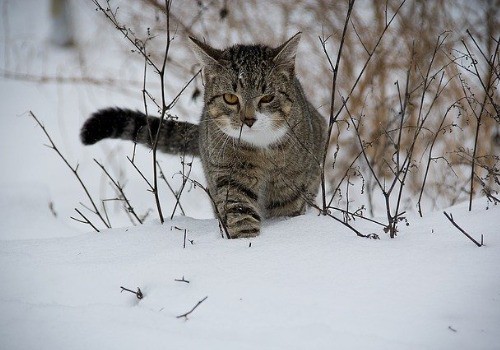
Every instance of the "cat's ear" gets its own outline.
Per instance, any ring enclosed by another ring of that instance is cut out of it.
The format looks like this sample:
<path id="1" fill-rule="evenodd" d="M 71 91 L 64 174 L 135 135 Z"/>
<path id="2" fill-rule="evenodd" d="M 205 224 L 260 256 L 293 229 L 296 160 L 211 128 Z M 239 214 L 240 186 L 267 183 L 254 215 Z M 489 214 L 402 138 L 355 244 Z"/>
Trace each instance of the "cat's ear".
<path id="1" fill-rule="evenodd" d="M 190 41 L 190 45 L 200 63 L 204 66 L 213 65 L 218 65 L 220 60 L 222 56 L 222 51 L 214 48 L 206 44 L 191 36 L 189 36 Z"/>
<path id="2" fill-rule="evenodd" d="M 301 36 L 301 32 L 298 32 L 284 43 L 275 49 L 275 56 L 273 60 L 276 66 L 284 66 L 293 69 L 295 64 L 295 59 L 297 51 Z"/>

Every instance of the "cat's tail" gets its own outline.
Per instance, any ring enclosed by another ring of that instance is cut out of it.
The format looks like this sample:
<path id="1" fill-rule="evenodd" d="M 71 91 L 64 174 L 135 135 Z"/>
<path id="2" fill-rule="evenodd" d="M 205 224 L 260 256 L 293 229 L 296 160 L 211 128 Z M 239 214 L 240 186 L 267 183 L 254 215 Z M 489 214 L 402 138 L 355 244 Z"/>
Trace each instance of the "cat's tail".
<path id="1" fill-rule="evenodd" d="M 82 143 L 86 145 L 90 145 L 106 138 L 117 138 L 131 141 L 152 147 L 160 122 L 160 118 L 152 117 L 147 117 L 143 113 L 126 109 L 112 108 L 107 108 L 96 112 L 85 122 L 81 129 L 80 136 Z M 198 125 L 174 120 L 163 120 L 158 141 L 158 150 L 171 154 L 185 154 L 199 156 L 198 136 L 199 134 Z"/>

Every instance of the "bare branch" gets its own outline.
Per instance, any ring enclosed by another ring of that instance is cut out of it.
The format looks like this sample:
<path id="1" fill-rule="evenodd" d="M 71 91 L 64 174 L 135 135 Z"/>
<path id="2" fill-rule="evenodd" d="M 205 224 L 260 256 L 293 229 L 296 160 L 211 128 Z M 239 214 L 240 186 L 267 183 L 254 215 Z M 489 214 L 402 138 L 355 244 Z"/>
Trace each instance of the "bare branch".
<path id="1" fill-rule="evenodd" d="M 179 282 L 181 282 L 189 284 L 190 282 L 190 281 L 185 279 L 183 275 L 181 279 L 174 279 L 174 281 Z"/>
<path id="2" fill-rule="evenodd" d="M 208 296 L 205 297 L 196 303 L 196 304 L 192 309 L 185 313 L 178 316 L 175 317 L 177 318 L 182 318 L 184 317 L 187 321 L 187 316 L 191 314 L 196 308 L 208 298 Z"/>
<path id="3" fill-rule="evenodd" d="M 480 247 L 484 245 L 483 242 L 483 235 L 481 235 L 481 243 L 478 242 L 464 230 L 454 221 L 452 214 L 449 214 L 444 211 L 443 213 L 452 224 L 461 232 L 468 238 L 477 246 Z"/>
<path id="4" fill-rule="evenodd" d="M 123 187 L 116 181 L 113 178 L 101 163 L 99 163 L 95 158 L 94 161 L 103 171 L 118 191 L 122 200 L 123 199 L 126 205 L 125 208 L 128 213 L 129 213 L 141 224 L 143 223 L 141 219 L 138 217 L 124 192 Z"/>
<path id="5" fill-rule="evenodd" d="M 95 225 L 93 225 L 91 221 L 76 208 L 75 207 L 75 211 L 85 220 L 82 220 L 75 218 L 71 216 L 70 218 L 76 221 L 81 223 L 90 225 L 96 232 L 100 232 Z"/>
<path id="6" fill-rule="evenodd" d="M 144 296 L 142 292 L 138 286 L 137 291 L 135 291 L 128 289 L 124 287 L 119 287 L 121 288 L 121 292 L 126 291 L 136 295 L 137 299 L 141 300 Z"/>
<path id="7" fill-rule="evenodd" d="M 35 115 L 32 111 L 29 111 L 29 115 L 33 118 L 40 127 L 46 136 L 50 143 L 49 147 L 55 151 L 74 175 L 80 184 L 84 191 L 91 204 L 94 209 L 93 213 L 96 214 L 103 223 L 107 228 L 111 228 L 110 224 L 104 218 L 97 207 L 95 203 L 86 186 L 81 178 L 78 173 L 78 165 L 75 167 L 71 166 L 67 160 L 62 154 L 57 147 L 50 136 L 45 127 Z M 91 221 L 87 220 L 89 223 Z"/>

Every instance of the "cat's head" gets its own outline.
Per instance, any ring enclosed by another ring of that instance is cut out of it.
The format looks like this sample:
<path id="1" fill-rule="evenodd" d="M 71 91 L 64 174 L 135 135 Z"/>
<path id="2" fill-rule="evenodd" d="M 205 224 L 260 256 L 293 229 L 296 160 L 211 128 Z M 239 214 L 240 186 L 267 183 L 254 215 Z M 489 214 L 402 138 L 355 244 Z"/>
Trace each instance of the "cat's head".
<path id="1" fill-rule="evenodd" d="M 205 86 L 205 109 L 210 122 L 214 122 L 225 134 L 244 141 L 258 147 L 266 147 L 277 142 L 286 134 L 290 127 L 289 118 L 295 98 L 294 69 L 296 53 L 301 33 L 298 33 L 276 48 L 260 45 L 236 45 L 223 50 L 216 49 L 192 37 L 192 47 L 203 68 L 203 75 Z"/>

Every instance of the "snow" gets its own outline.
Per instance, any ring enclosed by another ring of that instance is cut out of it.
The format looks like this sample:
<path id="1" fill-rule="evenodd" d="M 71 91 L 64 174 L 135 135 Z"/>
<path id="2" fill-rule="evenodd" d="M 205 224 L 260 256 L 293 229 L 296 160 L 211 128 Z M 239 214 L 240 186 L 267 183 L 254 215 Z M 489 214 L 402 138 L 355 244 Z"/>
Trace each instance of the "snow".
<path id="1" fill-rule="evenodd" d="M 465 202 L 447 210 L 464 229 L 477 239 L 483 234 L 485 246 L 478 248 L 448 222 L 441 211 L 418 217 L 410 212 L 407 216 L 409 227 L 401 223 L 398 237 L 392 240 L 376 225 L 358 220 L 354 223 L 361 232 L 380 234 L 380 240 L 358 238 L 340 223 L 311 211 L 301 217 L 266 221 L 261 236 L 251 239 L 229 240 L 222 238 L 216 220 L 210 218 L 210 205 L 201 190 L 193 188 L 182 197 L 189 216 L 177 216 L 161 225 L 153 212 L 145 225 L 133 226 L 118 214 L 119 208 L 111 210 L 115 228 L 98 232 L 69 219 L 85 196 L 73 176 L 53 151 L 43 146 L 48 142 L 27 111 L 31 110 L 42 120 L 57 144 L 73 165 L 80 164 L 79 170 L 93 194 L 104 199 L 112 193 L 92 158 L 102 161 L 116 175 L 128 179 L 127 190 L 138 209 L 144 211 L 153 201 L 142 181 L 127 162 L 131 147 L 113 140 L 87 149 L 78 143 L 78 129 L 89 113 L 107 103 L 141 108 L 141 95 L 125 96 L 102 86 L 43 84 L 0 78 L 2 113 L 0 117 L 0 141 L 2 170 L 0 174 L 0 349 L 234 349 L 500 349 L 500 207 L 490 206 L 487 211 L 484 198 L 477 198 L 470 213 Z M 46 1 L 31 1 L 31 8 L 18 2 L 4 0 L 1 9 L 8 11 L 11 35 L 17 27 L 21 29 L 19 38 L 9 37 L 21 53 L 15 68 L 26 72 L 34 61 L 42 72 L 54 72 L 64 63 L 71 67 L 77 59 L 75 52 L 55 49 L 42 40 L 48 32 Z M 179 159 L 162 155 L 162 166 L 172 175 L 180 170 Z M 143 147 L 137 151 L 138 163 L 147 172 L 150 154 Z M 96 12 L 80 4 L 82 22 L 92 19 Z M 121 292 L 120 286 L 134 290 L 139 287 L 145 296 L 140 301 L 133 293 Z M 194 161 L 193 176 L 203 182 L 199 163 Z M 111 66 L 117 56 L 91 59 Z M 164 191 L 165 212 L 170 214 L 173 203 Z M 24 16 L 31 20 L 31 33 L 20 19 Z M 187 318 L 178 316 L 190 310 L 207 297 Z M 200 109 L 186 99 L 183 103 L 192 111 Z M 180 188 L 180 176 L 173 176 L 173 185 Z M 23 54 L 35 51 L 40 55 L 29 58 Z M 93 30 L 106 27 L 97 21 Z M 7 33 L 2 28 L 2 41 L 7 41 Z"/>
<path id="2" fill-rule="evenodd" d="M 285 348 L 289 349 L 320 348 L 430 349 L 457 348 L 493 349 L 499 344 L 500 308 L 500 280 L 498 276 L 500 241 L 497 230 L 500 208 L 467 213 L 465 206 L 450 209 L 467 231 L 485 235 L 486 247 L 477 248 L 444 220 L 440 212 L 425 219 L 412 218 L 410 226 L 404 228 L 397 239 L 368 240 L 356 237 L 337 223 L 312 213 L 292 219 L 267 222 L 261 237 L 249 240 L 227 240 L 220 237 L 216 220 L 201 220 L 179 217 L 162 225 L 155 222 L 146 225 L 64 237 L 3 240 L 0 247 L 1 307 L 0 317 L 2 348 L 11 349 L 43 348 L 62 349 L 115 348 L 119 349 L 173 347 L 194 348 Z M 120 292 L 120 286 L 132 289 L 141 288 L 145 298 L 138 300 L 132 293 Z M 175 317 L 188 311 L 205 296 L 209 296 L 186 320 Z M 187 230 L 187 243 L 185 249 L 183 228 Z M 183 278 L 190 283 L 174 281 Z"/>

